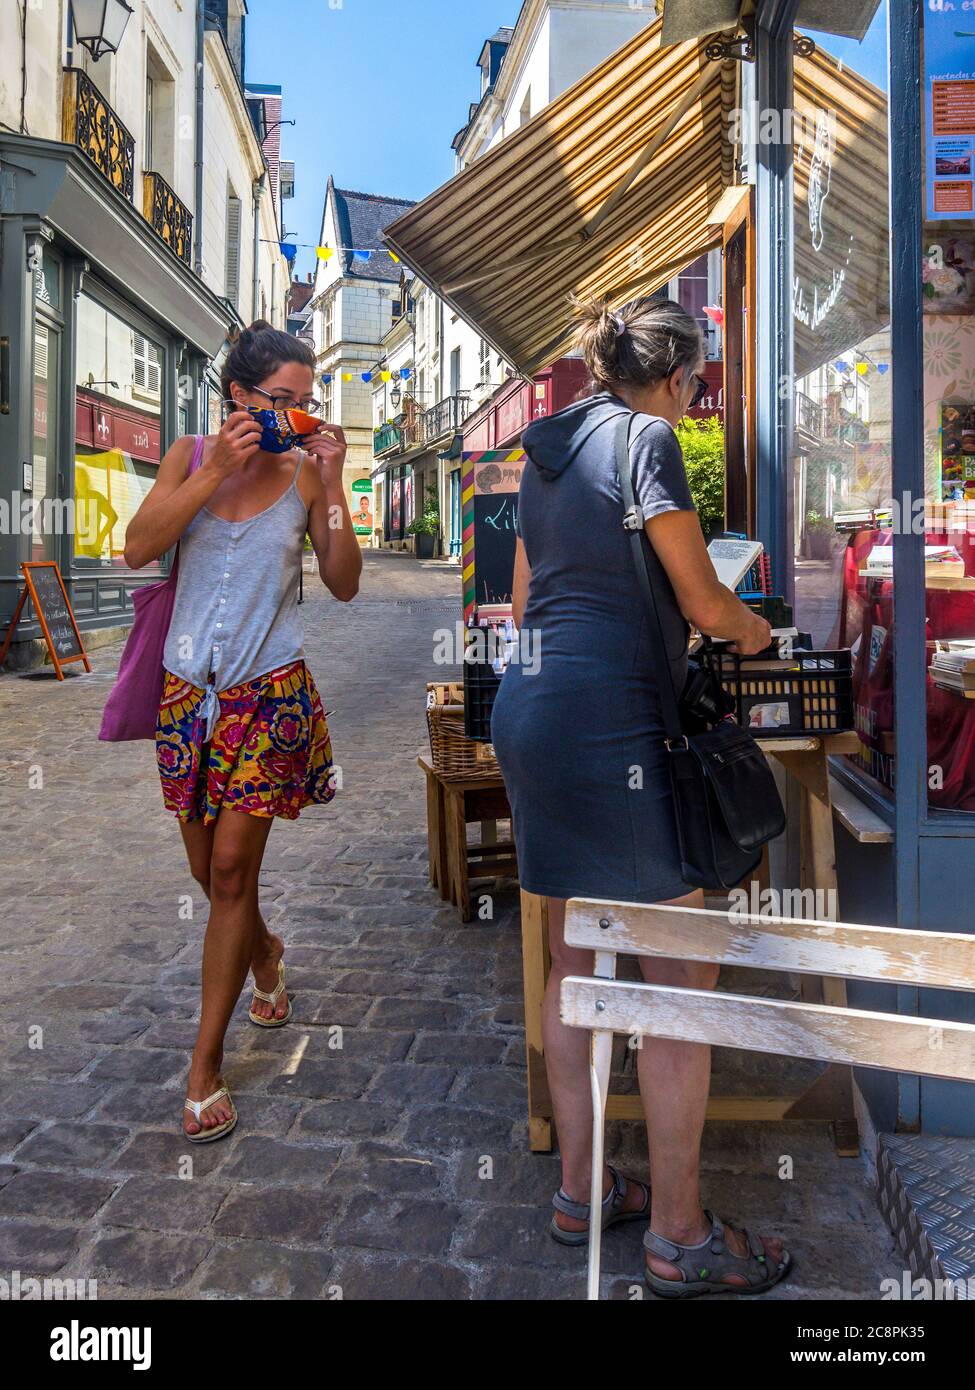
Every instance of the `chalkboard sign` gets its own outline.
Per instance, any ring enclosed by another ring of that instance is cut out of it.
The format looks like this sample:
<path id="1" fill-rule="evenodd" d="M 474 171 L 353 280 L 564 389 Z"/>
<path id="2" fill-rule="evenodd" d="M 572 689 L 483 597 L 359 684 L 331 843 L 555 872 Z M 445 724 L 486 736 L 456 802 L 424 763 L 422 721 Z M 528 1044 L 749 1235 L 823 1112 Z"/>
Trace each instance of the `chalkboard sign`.
<path id="1" fill-rule="evenodd" d="M 511 603 L 517 535 L 518 491 L 526 455 L 521 449 L 471 452 L 464 454 L 464 536 L 463 559 L 465 620 L 469 618 L 477 605 Z"/>
<path id="2" fill-rule="evenodd" d="M 48 646 L 54 668 L 59 680 L 64 678 L 62 667 L 73 662 L 82 661 L 87 672 L 91 667 L 58 566 L 52 561 L 21 563 L 25 584 L 0 654 L 0 667 L 5 659 L 26 600 L 29 595 L 44 638 Z"/>

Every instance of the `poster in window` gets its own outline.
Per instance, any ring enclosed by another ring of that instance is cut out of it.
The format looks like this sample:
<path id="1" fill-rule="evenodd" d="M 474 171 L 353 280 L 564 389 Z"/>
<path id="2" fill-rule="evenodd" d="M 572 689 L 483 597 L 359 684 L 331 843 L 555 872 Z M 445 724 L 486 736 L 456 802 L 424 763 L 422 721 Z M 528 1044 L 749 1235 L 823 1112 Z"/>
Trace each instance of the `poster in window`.
<path id="1" fill-rule="evenodd" d="M 374 501 L 372 481 L 368 478 L 353 480 L 351 487 L 352 497 L 352 518 L 355 535 L 372 536 L 374 522 Z"/>
<path id="2" fill-rule="evenodd" d="M 939 0 L 927 0 L 924 17 L 924 72 L 926 143 L 925 159 L 928 220 L 975 220 L 975 57 L 975 11 L 964 13 L 964 7 Z"/>

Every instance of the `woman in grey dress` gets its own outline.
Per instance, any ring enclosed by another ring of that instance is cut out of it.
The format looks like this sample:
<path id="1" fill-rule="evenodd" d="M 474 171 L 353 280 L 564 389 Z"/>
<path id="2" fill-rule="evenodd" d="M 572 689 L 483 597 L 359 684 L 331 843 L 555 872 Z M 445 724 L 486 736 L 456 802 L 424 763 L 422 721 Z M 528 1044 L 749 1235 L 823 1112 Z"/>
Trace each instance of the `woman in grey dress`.
<path id="1" fill-rule="evenodd" d="M 674 429 L 697 390 L 704 350 L 695 319 L 671 300 L 637 299 L 613 313 L 603 303 L 581 305 L 577 341 L 593 377 L 594 394 L 527 428 L 522 440 L 528 457 L 520 488 L 513 604 L 522 647 L 501 681 L 491 732 L 509 795 L 523 889 L 547 897 L 552 965 L 543 1009 L 543 1040 L 563 1168 L 550 1233 L 563 1244 L 583 1245 L 587 1240 L 592 1115 L 588 1071 L 588 1036 L 559 1019 L 559 990 L 566 974 L 592 974 L 592 954 L 564 946 L 564 901 L 573 896 L 703 906 L 703 895 L 682 880 L 659 702 L 658 682 L 645 612 L 622 519 L 623 507 L 614 458 L 614 434 L 620 417 L 627 417 L 635 497 L 644 510 L 671 673 L 679 692 L 685 680 L 688 620 L 701 632 L 732 639 L 744 655 L 764 649 L 771 629 L 718 581 L 705 546 Z M 606 1168 L 603 1223 L 647 1219 L 647 1279 L 660 1293 L 768 1288 L 785 1273 L 790 1261 L 780 1242 L 724 1227 L 700 1206 L 699 1151 L 709 1086 L 709 1048 L 646 1037 L 637 1059 L 650 1146 L 653 1189 Z M 713 989 L 718 969 L 706 964 L 642 959 L 648 982 Z M 703 1282 L 698 1271 L 706 1247 L 709 1278 Z"/>

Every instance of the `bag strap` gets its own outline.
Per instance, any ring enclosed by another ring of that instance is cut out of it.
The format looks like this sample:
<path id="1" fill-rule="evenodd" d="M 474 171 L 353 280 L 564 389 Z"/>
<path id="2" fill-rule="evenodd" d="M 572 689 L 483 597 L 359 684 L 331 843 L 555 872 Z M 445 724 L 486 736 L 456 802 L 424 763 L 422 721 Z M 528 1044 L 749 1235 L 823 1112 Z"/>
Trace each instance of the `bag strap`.
<path id="1" fill-rule="evenodd" d="M 187 472 L 187 477 L 193 474 L 200 465 L 202 460 L 202 454 L 206 436 L 202 435 L 196 435 L 195 440 L 194 451 Z"/>
<path id="2" fill-rule="evenodd" d="M 644 511 L 636 502 L 633 489 L 629 445 L 630 413 L 619 417 L 615 434 L 615 460 L 624 506 L 623 525 L 628 535 L 639 588 L 650 617 L 650 636 L 657 660 L 665 673 L 658 681 L 665 732 L 668 740 L 683 740 L 684 736 L 677 695 L 675 688 L 646 551 L 650 544 L 645 529 Z"/>
<path id="3" fill-rule="evenodd" d="M 187 471 L 187 478 L 193 474 L 201 464 L 205 435 L 196 435 L 194 449 Z M 174 584 L 178 575 L 179 563 L 180 544 L 177 540 L 170 572 L 167 579 Z"/>

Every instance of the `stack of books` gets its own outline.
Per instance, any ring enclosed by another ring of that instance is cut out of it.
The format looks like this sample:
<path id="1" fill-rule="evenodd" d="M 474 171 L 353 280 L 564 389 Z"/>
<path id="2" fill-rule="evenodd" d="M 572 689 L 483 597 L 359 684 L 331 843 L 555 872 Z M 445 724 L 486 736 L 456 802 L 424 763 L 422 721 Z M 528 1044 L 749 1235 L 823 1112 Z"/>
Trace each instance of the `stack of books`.
<path id="1" fill-rule="evenodd" d="M 929 666 L 929 675 L 936 686 L 969 699 L 975 699 L 975 639 L 937 642 L 935 653 Z"/>
<path id="2" fill-rule="evenodd" d="M 852 532 L 864 529 L 882 529 L 891 526 L 892 513 L 890 508 L 863 508 L 861 509 L 835 512 L 833 516 L 834 527 L 837 532 Z"/>
<path id="3" fill-rule="evenodd" d="M 925 545 L 925 581 L 965 578 L 965 563 L 955 547 L 948 545 Z M 865 568 L 860 572 L 868 578 L 893 579 L 893 545 L 873 546 L 870 551 Z"/>

